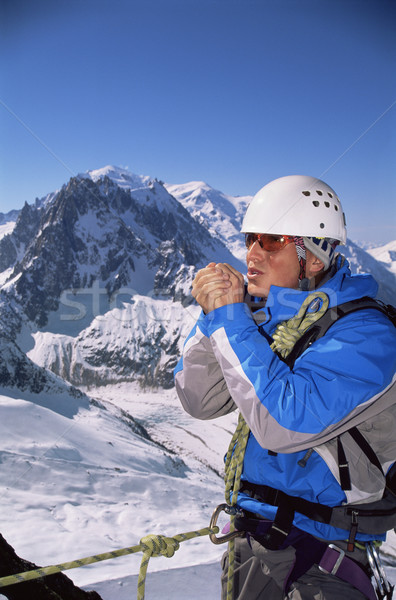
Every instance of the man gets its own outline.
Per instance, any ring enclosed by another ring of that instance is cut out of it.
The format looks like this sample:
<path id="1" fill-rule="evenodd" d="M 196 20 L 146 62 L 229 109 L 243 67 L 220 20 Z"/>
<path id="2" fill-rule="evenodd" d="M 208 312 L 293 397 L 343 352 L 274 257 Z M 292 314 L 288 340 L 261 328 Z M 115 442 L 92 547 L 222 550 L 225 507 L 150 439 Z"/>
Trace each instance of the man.
<path id="1" fill-rule="evenodd" d="M 307 176 L 288 176 L 273 181 L 260 190 L 252 200 L 243 223 L 247 249 L 247 295 L 243 275 L 229 265 L 212 263 L 198 272 L 191 291 L 203 312 L 185 343 L 183 355 L 175 371 L 176 388 L 184 409 L 196 418 L 210 419 L 239 409 L 250 430 L 236 505 L 242 512 L 235 524 L 247 534 L 235 540 L 234 598 L 242 600 L 294 598 L 322 600 L 376 598 L 367 571 L 366 545 L 373 552 L 373 540 L 384 540 L 388 526 L 379 521 L 361 521 L 360 512 L 343 508 L 381 501 L 385 487 L 385 476 L 396 459 L 394 436 L 396 417 L 394 394 L 396 329 L 385 314 L 370 307 L 352 312 L 333 323 L 326 333 L 301 353 L 290 367 L 278 350 L 276 341 L 307 300 L 309 318 L 324 304 L 332 307 L 377 293 L 377 284 L 370 275 L 351 275 L 346 260 L 334 251 L 337 244 L 346 242 L 345 220 L 341 204 L 334 190 L 321 181 Z M 348 520 L 335 521 L 330 506 L 349 514 Z M 223 561 L 223 598 L 226 598 L 227 554 Z M 235 503 L 232 492 L 227 502 Z"/>

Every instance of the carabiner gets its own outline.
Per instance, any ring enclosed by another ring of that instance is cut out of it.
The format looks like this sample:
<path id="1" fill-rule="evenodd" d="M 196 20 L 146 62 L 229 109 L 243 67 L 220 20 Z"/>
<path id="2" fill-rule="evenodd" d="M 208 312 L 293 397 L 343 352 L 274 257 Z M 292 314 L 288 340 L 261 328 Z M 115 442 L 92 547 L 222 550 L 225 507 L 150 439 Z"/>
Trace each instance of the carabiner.
<path id="1" fill-rule="evenodd" d="M 236 515 L 240 514 L 240 510 L 235 507 L 230 506 L 224 503 L 219 505 L 218 505 L 212 515 L 209 527 L 213 528 L 217 525 L 217 521 L 220 514 L 223 511 L 231 515 Z M 246 534 L 242 531 L 234 531 L 217 538 L 215 534 L 209 534 L 210 540 L 216 545 L 228 542 L 233 539 L 237 537 L 242 537 Z"/>
<path id="2" fill-rule="evenodd" d="M 378 592 L 381 598 L 390 598 L 392 595 L 392 589 L 393 589 L 390 585 L 383 567 L 382 562 L 376 547 L 373 542 L 368 542 L 366 546 L 368 559 L 377 587 Z"/>

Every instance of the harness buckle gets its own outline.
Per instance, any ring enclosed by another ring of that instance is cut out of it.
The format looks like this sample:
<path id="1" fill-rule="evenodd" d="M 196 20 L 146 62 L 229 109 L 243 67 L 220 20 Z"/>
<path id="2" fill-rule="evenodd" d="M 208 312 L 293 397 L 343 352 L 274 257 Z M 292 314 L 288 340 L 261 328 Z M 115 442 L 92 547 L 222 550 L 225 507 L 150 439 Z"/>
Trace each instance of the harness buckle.
<path id="1" fill-rule="evenodd" d="M 211 518 L 209 527 L 213 528 L 216 526 L 219 515 L 223 511 L 227 514 L 234 516 L 241 516 L 243 513 L 236 507 L 230 506 L 224 503 L 219 505 L 218 505 L 213 513 Z M 209 534 L 210 540 L 216 545 L 228 542 L 233 539 L 237 537 L 245 537 L 245 532 L 241 531 L 234 531 L 217 538 L 215 534 Z"/>
<path id="2" fill-rule="evenodd" d="M 335 545 L 330 543 L 327 547 L 340 553 L 331 571 L 329 571 L 320 565 L 318 565 L 320 570 L 324 573 L 327 574 L 336 575 L 339 568 L 345 556 L 345 551 L 344 551 Z"/>

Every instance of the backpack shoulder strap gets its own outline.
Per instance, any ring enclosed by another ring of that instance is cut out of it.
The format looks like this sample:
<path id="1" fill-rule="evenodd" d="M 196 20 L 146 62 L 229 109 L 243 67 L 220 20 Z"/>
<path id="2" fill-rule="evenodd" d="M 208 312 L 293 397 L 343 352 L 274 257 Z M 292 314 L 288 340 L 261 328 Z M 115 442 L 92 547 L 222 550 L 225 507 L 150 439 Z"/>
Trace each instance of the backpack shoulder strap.
<path id="1" fill-rule="evenodd" d="M 346 315 L 356 311 L 371 308 L 378 310 L 387 316 L 396 327 L 396 308 L 389 304 L 387 305 L 380 301 L 366 296 L 359 299 L 354 300 L 338 305 L 327 310 L 323 316 L 310 327 L 307 330 L 296 343 L 291 351 L 285 360 L 289 367 L 292 368 L 297 358 L 315 341 L 323 336 L 327 331 L 337 320 Z"/>

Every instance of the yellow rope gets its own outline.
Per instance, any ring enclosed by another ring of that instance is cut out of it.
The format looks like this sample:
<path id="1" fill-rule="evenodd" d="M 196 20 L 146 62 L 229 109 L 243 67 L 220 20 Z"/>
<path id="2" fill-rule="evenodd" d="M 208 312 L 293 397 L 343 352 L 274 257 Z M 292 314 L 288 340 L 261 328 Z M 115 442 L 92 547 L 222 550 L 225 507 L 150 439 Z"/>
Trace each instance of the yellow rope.
<path id="1" fill-rule="evenodd" d="M 171 558 L 179 547 L 180 542 L 197 537 L 220 532 L 218 527 L 213 528 L 205 528 L 197 531 L 193 531 L 176 535 L 171 538 L 158 535 L 149 535 L 141 539 L 140 546 L 144 553 L 142 558 L 138 580 L 138 589 L 137 600 L 144 600 L 145 594 L 145 581 L 148 563 L 152 555 L 153 556 L 164 556 Z"/>
<path id="2" fill-rule="evenodd" d="M 274 340 L 270 347 L 274 352 L 278 352 L 285 359 L 293 348 L 296 343 L 310 326 L 318 320 L 327 310 L 329 303 L 329 298 L 324 292 L 316 292 L 309 295 L 302 304 L 298 313 L 293 317 L 287 321 L 285 321 L 278 325 L 272 337 Z M 308 312 L 310 307 L 312 312 Z"/>
<path id="3" fill-rule="evenodd" d="M 60 564 L 34 569 L 29 571 L 3 577 L 0 578 L 0 588 L 36 579 L 67 570 L 80 567 L 102 561 L 124 556 L 142 551 L 143 553 L 138 580 L 138 600 L 144 600 L 145 588 L 145 581 L 148 563 L 151 556 L 158 556 L 162 555 L 171 558 L 179 547 L 180 542 L 206 535 L 216 534 L 220 531 L 218 527 L 211 528 L 203 528 L 199 530 L 178 534 L 173 537 L 167 537 L 160 535 L 149 535 L 141 539 L 140 544 L 133 546 L 101 554 L 91 556 Z"/>
<path id="4" fill-rule="evenodd" d="M 272 336 L 273 342 L 270 347 L 284 358 L 288 356 L 295 344 L 310 326 L 323 316 L 329 306 L 329 298 L 324 292 L 312 292 L 305 300 L 301 306 L 299 312 L 292 318 L 279 324 Z M 225 498 L 227 503 L 231 503 L 232 506 L 236 505 L 239 490 L 245 452 L 250 430 L 241 413 L 239 415 L 237 427 L 230 443 L 226 457 L 225 468 Z M 233 600 L 234 563 L 235 559 L 235 538 L 229 541 L 228 552 L 227 600 Z M 235 527 L 235 517 L 231 516 L 231 532 Z"/>
<path id="5" fill-rule="evenodd" d="M 243 464 L 243 460 L 246 446 L 250 431 L 241 413 L 239 415 L 237 427 L 230 443 L 226 457 L 225 468 L 225 496 L 226 502 L 232 506 L 236 506 Z M 235 545 L 235 539 L 229 540 L 228 551 L 228 565 L 227 588 L 227 600 L 232 600 L 233 596 Z M 230 520 L 230 531 L 235 531 L 235 516 L 233 515 Z"/>

